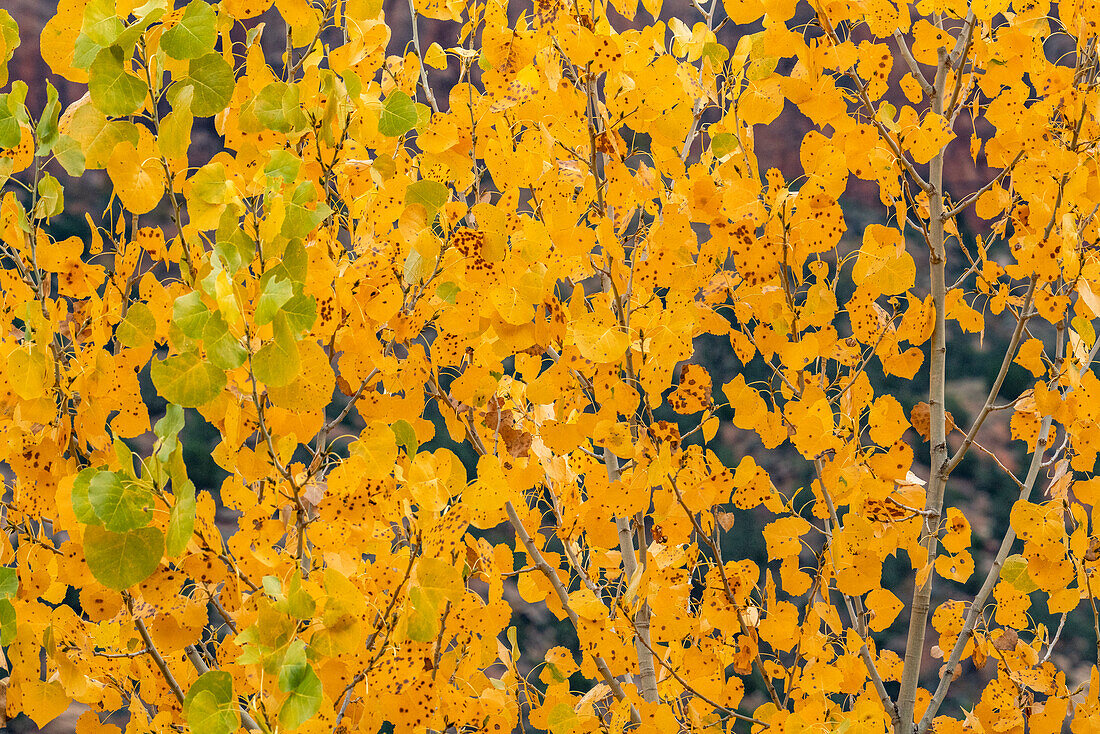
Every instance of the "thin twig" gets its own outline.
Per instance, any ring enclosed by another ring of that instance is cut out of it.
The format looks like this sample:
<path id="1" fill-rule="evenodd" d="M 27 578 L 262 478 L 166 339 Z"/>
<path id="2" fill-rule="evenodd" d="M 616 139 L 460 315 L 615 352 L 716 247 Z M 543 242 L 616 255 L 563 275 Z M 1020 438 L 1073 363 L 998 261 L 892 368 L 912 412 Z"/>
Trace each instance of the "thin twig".
<path id="1" fill-rule="evenodd" d="M 147 628 L 142 619 L 134 615 L 133 598 L 127 591 L 122 593 L 123 598 L 137 630 L 154 662 L 164 677 L 170 689 L 182 708 L 185 696 L 181 688 L 168 667 L 166 662 L 157 649 Z"/>
<path id="2" fill-rule="evenodd" d="M 767 723 L 717 703 L 697 690 L 687 681 L 651 647 L 648 642 L 643 642 L 656 662 L 670 674 L 688 692 L 723 713 L 739 720 L 753 723 L 767 728 L 771 727 Z M 620 602 L 619 607 L 623 613 L 624 618 L 630 620 L 631 626 L 635 624 L 632 620 L 628 609 Z M 639 634 L 637 639 L 642 640 Z"/>
<path id="3" fill-rule="evenodd" d="M 550 582 L 564 610 L 575 628 L 579 628 L 579 618 L 576 612 L 571 606 L 568 593 L 553 567 L 546 561 L 523 525 L 513 505 L 510 501 L 505 504 L 506 512 L 519 540 L 535 565 Z M 611 672 L 605 660 L 600 656 L 593 656 L 597 669 L 617 700 L 629 703 L 631 723 L 641 724 L 641 716 L 636 706 L 631 703 L 620 682 Z"/>

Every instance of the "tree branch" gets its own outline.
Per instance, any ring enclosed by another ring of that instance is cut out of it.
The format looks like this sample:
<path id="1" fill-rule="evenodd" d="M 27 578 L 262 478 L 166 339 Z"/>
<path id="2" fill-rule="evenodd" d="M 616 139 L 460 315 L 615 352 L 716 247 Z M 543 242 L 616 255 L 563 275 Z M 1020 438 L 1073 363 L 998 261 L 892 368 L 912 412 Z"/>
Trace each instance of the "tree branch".
<path id="1" fill-rule="evenodd" d="M 579 625 L 579 617 L 571 607 L 568 593 L 557 574 L 555 569 L 549 565 L 522 524 L 513 504 L 509 501 L 505 506 L 507 514 L 519 540 L 537 568 L 549 580 L 565 612 L 576 629 Z M 594 656 L 596 666 L 604 681 L 609 687 L 617 700 L 629 703 L 631 723 L 641 724 L 641 715 L 634 704 L 630 703 L 627 695 L 618 679 L 612 674 L 605 660 L 600 656 Z"/>

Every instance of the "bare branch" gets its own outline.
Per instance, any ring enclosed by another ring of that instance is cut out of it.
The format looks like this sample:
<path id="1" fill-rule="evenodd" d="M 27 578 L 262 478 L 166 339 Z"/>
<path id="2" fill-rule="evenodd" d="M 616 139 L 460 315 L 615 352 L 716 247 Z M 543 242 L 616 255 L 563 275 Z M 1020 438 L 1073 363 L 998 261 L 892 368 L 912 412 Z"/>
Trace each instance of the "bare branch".
<path id="1" fill-rule="evenodd" d="M 568 593 L 554 569 L 545 559 L 523 525 L 511 501 L 506 504 L 506 512 L 519 540 L 535 565 L 551 584 L 563 608 L 576 629 L 579 624 L 579 618 L 576 612 L 572 609 Z M 611 672 L 605 660 L 599 656 L 595 656 L 594 661 L 599 672 L 617 700 L 629 702 L 631 722 L 640 725 L 641 717 L 637 708 L 629 699 L 620 682 Z"/>

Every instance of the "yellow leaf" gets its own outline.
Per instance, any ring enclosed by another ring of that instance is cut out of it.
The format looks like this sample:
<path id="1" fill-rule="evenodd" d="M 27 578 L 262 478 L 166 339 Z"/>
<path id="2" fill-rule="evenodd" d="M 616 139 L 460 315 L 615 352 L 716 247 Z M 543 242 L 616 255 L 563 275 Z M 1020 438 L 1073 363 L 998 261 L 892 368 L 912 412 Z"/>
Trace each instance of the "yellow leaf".
<path id="1" fill-rule="evenodd" d="M 870 630 L 878 632 L 887 629 L 897 617 L 903 606 L 901 600 L 894 594 L 888 590 L 879 588 L 871 591 L 867 596 L 865 602 L 871 615 L 869 623 Z"/>
<path id="2" fill-rule="evenodd" d="M 622 358 L 631 342 L 630 334 L 622 329 L 611 314 L 596 311 L 583 315 L 572 323 L 573 338 L 578 350 L 584 358 L 597 363 L 608 363 L 615 362 Z"/>
<path id="3" fill-rule="evenodd" d="M 19 680 L 19 687 L 21 698 L 21 709 L 40 729 L 58 717 L 67 709 L 71 702 L 59 681 L 45 682 L 34 677 L 28 680 Z"/>
<path id="4" fill-rule="evenodd" d="M 143 214 L 152 210 L 162 198 L 164 190 L 164 177 L 160 162 L 153 155 L 152 146 L 141 144 L 138 149 L 127 140 L 117 144 L 107 160 L 106 169 L 114 186 L 114 191 L 128 211 L 134 214 Z"/>
<path id="5" fill-rule="evenodd" d="M 869 288 L 873 293 L 889 295 L 903 293 L 914 286 L 915 279 L 915 266 L 912 256 L 906 251 L 904 238 L 901 232 L 896 229 L 873 223 L 865 229 L 857 263 L 852 276 L 855 284 Z"/>
<path id="6" fill-rule="evenodd" d="M 870 412 L 869 421 L 871 439 L 881 446 L 890 446 L 902 436 L 909 425 L 900 403 L 893 397 L 889 395 L 882 395 L 877 398 L 873 404 Z"/>
<path id="7" fill-rule="evenodd" d="M 446 55 L 441 46 L 437 43 L 433 41 L 425 52 L 424 57 L 424 63 L 429 66 L 436 69 L 444 69 L 447 65 L 447 60 Z"/>
<path id="8" fill-rule="evenodd" d="M 33 400 L 41 397 L 45 394 L 48 381 L 48 360 L 44 352 L 38 349 L 27 347 L 13 350 L 8 356 L 6 374 L 13 390 L 17 395 L 25 400 Z"/>
<path id="9" fill-rule="evenodd" d="M 12 159 L 12 168 L 8 173 L 12 174 L 21 172 L 29 166 L 34 156 L 34 141 L 32 129 L 27 125 L 20 125 L 21 135 L 20 143 L 11 148 L 0 148 L 0 158 Z"/>
<path id="10" fill-rule="evenodd" d="M 915 139 L 906 145 L 916 163 L 926 164 L 950 142 L 955 137 L 949 122 L 941 115 L 929 111 L 921 123 L 919 129 L 909 133 Z"/>

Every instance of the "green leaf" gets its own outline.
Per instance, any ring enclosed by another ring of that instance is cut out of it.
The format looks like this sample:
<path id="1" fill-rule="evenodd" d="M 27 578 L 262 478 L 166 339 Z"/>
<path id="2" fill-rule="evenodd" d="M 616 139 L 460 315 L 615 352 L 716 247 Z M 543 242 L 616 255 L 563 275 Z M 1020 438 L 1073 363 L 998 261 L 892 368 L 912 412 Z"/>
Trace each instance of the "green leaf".
<path id="1" fill-rule="evenodd" d="M 277 603 L 281 602 L 285 600 L 285 595 L 282 590 L 282 582 L 277 576 L 271 575 L 266 575 L 261 580 L 262 586 L 265 592 L 271 599 Z"/>
<path id="2" fill-rule="evenodd" d="M 164 14 L 166 8 L 153 8 L 140 17 L 132 24 L 126 27 L 114 43 L 127 50 L 132 51 L 137 42 L 150 24 L 160 19 Z M 132 13 L 136 14 L 142 11 L 136 7 Z M 148 7 L 148 2 L 142 7 Z"/>
<path id="3" fill-rule="evenodd" d="M 280 689 L 290 694 L 280 709 L 278 717 L 280 725 L 288 730 L 296 729 L 311 718 L 319 709 L 322 698 L 322 683 L 306 660 L 304 642 L 297 640 L 289 646 L 280 670 L 278 680 Z"/>
<path id="4" fill-rule="evenodd" d="M 715 66 L 719 66 L 729 59 L 729 50 L 722 44 L 714 42 L 704 44 L 703 55 L 709 58 Z"/>
<path id="5" fill-rule="evenodd" d="M 460 290 L 457 284 L 448 281 L 439 284 L 436 289 L 436 295 L 443 301 L 452 305 L 456 303 L 456 298 Z"/>
<path id="6" fill-rule="evenodd" d="M 287 132 L 291 131 L 291 125 L 287 118 L 286 107 L 289 85 L 283 82 L 276 81 L 268 84 L 257 94 L 252 103 L 251 110 L 256 122 L 263 128 L 278 132 Z M 293 96 L 297 96 L 296 88 Z"/>
<path id="7" fill-rule="evenodd" d="M 305 237 L 325 219 L 332 213 L 331 208 L 324 202 L 318 202 L 313 209 L 308 207 L 316 198 L 316 189 L 313 183 L 309 181 L 304 181 L 295 188 L 290 200 L 286 202 L 286 208 L 280 233 L 289 239 Z"/>
<path id="8" fill-rule="evenodd" d="M 205 327 L 202 338 L 208 359 L 217 367 L 228 370 L 238 367 L 246 361 L 247 353 L 237 337 L 230 331 L 226 322 L 220 312 L 213 312 Z"/>
<path id="9" fill-rule="evenodd" d="M 181 486 L 175 486 L 174 491 L 176 500 L 170 512 L 169 522 L 166 535 L 166 552 L 169 557 L 177 557 L 185 550 L 194 530 L 196 507 L 195 486 L 191 481 L 187 481 Z"/>
<path id="10" fill-rule="evenodd" d="M 3 52 L 0 56 L 0 88 L 6 85 L 8 80 L 8 73 L 7 64 L 13 58 L 15 51 L 20 44 L 18 24 L 7 10 L 0 9 L 0 40 L 3 44 Z"/>
<path id="11" fill-rule="evenodd" d="M 7 599 L 0 599 L 0 646 L 7 646 L 14 642 L 17 629 L 16 626 L 17 622 L 15 609 L 11 601 Z"/>
<path id="12" fill-rule="evenodd" d="M 62 187 L 55 177 L 48 173 L 43 173 L 38 183 L 38 198 L 33 213 L 35 219 L 48 219 L 61 213 L 64 205 L 64 192 Z"/>
<path id="13" fill-rule="evenodd" d="M 402 277 L 402 282 L 407 286 L 417 285 L 428 273 L 424 273 L 424 260 L 417 249 L 410 249 L 403 268 Z"/>
<path id="14" fill-rule="evenodd" d="M 181 487 L 188 483 L 186 462 L 184 462 L 182 445 L 178 442 L 167 463 L 168 473 L 174 487 Z"/>
<path id="15" fill-rule="evenodd" d="M 717 133 L 711 137 L 711 151 L 716 157 L 721 158 L 731 153 L 737 149 L 738 145 L 737 139 L 732 133 Z"/>
<path id="16" fill-rule="evenodd" d="M 391 425 L 391 429 L 395 435 L 398 446 L 404 447 L 408 457 L 412 458 L 416 453 L 418 445 L 414 429 L 410 423 L 403 419 L 399 419 Z"/>
<path id="17" fill-rule="evenodd" d="M 98 44 L 84 33 L 82 31 L 74 41 L 73 62 L 73 67 L 87 70 L 99 52 L 103 47 Z"/>
<path id="18" fill-rule="evenodd" d="M 183 704 L 185 711 L 189 708 L 191 701 L 200 693 L 210 693 L 220 705 L 231 705 L 234 701 L 233 690 L 233 679 L 231 674 L 225 671 L 208 671 L 200 676 L 191 686 L 184 698 Z"/>
<path id="19" fill-rule="evenodd" d="M 201 294 L 197 291 L 193 291 L 175 299 L 173 306 L 173 321 L 185 335 L 191 338 L 200 338 L 210 313 L 208 308 L 202 301 Z"/>
<path id="20" fill-rule="evenodd" d="M 281 588 L 281 584 L 276 577 L 270 576 L 264 578 L 265 589 L 276 601 L 275 608 L 279 611 L 301 620 L 311 619 L 316 610 L 316 603 L 311 595 L 302 587 L 300 577 L 295 575 L 290 578 L 288 587 L 284 593 Z M 268 586 L 269 580 L 272 582 L 270 590 Z"/>
<path id="21" fill-rule="evenodd" d="M 100 471 L 90 467 L 80 471 L 74 479 L 71 494 L 71 503 L 75 516 L 80 523 L 91 525 L 102 525 L 102 522 L 96 514 L 89 501 L 89 489 L 92 478 Z"/>
<path id="22" fill-rule="evenodd" d="M 19 582 L 17 569 L 12 567 L 2 567 L 0 570 L 0 599 L 9 599 L 15 596 L 18 590 Z"/>
<path id="23" fill-rule="evenodd" d="M 232 675 L 225 671 L 208 671 L 202 675 L 192 684 L 184 698 L 183 706 L 186 720 L 194 734 L 228 734 L 239 726 L 239 717 L 236 709 Z"/>
<path id="24" fill-rule="evenodd" d="M 295 294 L 301 293 L 307 276 L 309 257 L 304 246 L 300 240 L 295 239 L 287 243 L 280 257 L 282 266 L 285 270 L 288 278 L 295 284 Z"/>
<path id="25" fill-rule="evenodd" d="M 160 531 L 152 526 L 123 533 L 117 533 L 91 524 L 84 531 L 84 551 L 89 568 L 96 579 L 105 586 L 121 591 L 148 578 L 158 567 L 164 548 L 163 537 Z"/>
<path id="26" fill-rule="evenodd" d="M 581 725 L 580 718 L 569 703 L 558 703 L 549 711 L 547 721 L 547 726 L 551 734 L 569 734 Z"/>
<path id="27" fill-rule="evenodd" d="M 87 134 L 83 139 L 87 141 L 83 149 L 86 159 L 86 166 L 95 169 L 104 167 L 112 152 L 119 142 L 126 141 L 137 147 L 139 139 L 138 127 L 129 121 L 112 120 L 108 121 L 101 111 L 90 105 L 86 105 L 74 116 L 73 123 L 74 131 L 81 122 L 87 127 Z"/>
<path id="28" fill-rule="evenodd" d="M 166 407 L 165 415 L 154 424 L 154 434 L 159 438 L 159 445 L 156 450 L 156 459 L 163 463 L 167 462 L 178 444 L 178 435 L 185 425 L 185 417 L 183 409 L 177 405 L 170 403 Z"/>
<path id="29" fill-rule="evenodd" d="M 191 701 L 186 711 L 186 718 L 191 731 L 195 734 L 229 734 L 237 729 L 239 721 L 238 714 L 232 707 L 220 705 L 214 695 L 208 691 L 200 691 Z"/>
<path id="30" fill-rule="evenodd" d="M 286 150 L 277 150 L 272 153 L 269 161 L 264 168 L 265 175 L 272 179 L 279 179 L 285 184 L 296 180 L 301 164 L 301 158 Z"/>
<path id="31" fill-rule="evenodd" d="M 271 278 L 266 281 L 256 307 L 255 316 L 255 324 L 263 325 L 271 322 L 282 307 L 293 295 L 293 284 L 286 278 L 281 279 Z"/>
<path id="32" fill-rule="evenodd" d="M 162 35 L 160 45 L 170 57 L 180 60 L 188 60 L 198 58 L 212 51 L 217 38 L 216 17 L 214 10 L 205 0 L 193 0 L 186 8 L 182 17 L 176 24 Z"/>
<path id="33" fill-rule="evenodd" d="M 89 504 L 106 529 L 119 534 L 145 527 L 151 519 L 150 506 L 153 500 L 150 492 L 139 484 L 114 472 L 100 471 L 91 480 L 88 490 Z"/>
<path id="34" fill-rule="evenodd" d="M 192 87 L 184 87 L 182 91 L 175 95 L 175 102 L 178 106 L 165 116 L 160 125 L 160 133 L 157 138 L 161 151 L 167 159 L 172 159 L 186 156 L 192 138 L 193 118 L 190 108 L 193 91 Z"/>
<path id="35" fill-rule="evenodd" d="M 191 108 L 192 115 L 199 117 L 212 116 L 225 109 L 232 96 L 235 84 L 234 70 L 217 52 L 211 52 L 190 61 L 188 76 L 181 81 L 194 87 Z"/>
<path id="36" fill-rule="evenodd" d="M 443 559 L 430 557 L 422 557 L 417 566 L 417 585 L 422 591 L 430 602 L 439 610 L 445 601 L 457 602 L 463 593 L 464 586 L 461 576 L 460 569 L 448 561 Z"/>
<path id="37" fill-rule="evenodd" d="M 134 471 L 134 463 L 135 455 L 123 439 L 117 436 L 113 441 L 112 448 L 114 453 L 119 464 L 122 478 L 136 478 Z"/>
<path id="38" fill-rule="evenodd" d="M 11 148 L 19 144 L 21 140 L 22 133 L 18 119 L 11 109 L 9 109 L 9 94 L 2 94 L 0 97 L 0 147 Z"/>
<path id="39" fill-rule="evenodd" d="M 442 183 L 431 180 L 422 180 L 410 184 L 406 191 L 405 204 L 421 204 L 425 208 L 428 223 L 433 220 L 437 212 L 446 202 L 449 197 L 449 189 Z"/>
<path id="40" fill-rule="evenodd" d="M 82 176 L 86 169 L 86 161 L 84 153 L 78 141 L 67 135 L 61 134 L 53 146 L 53 153 L 55 158 L 69 176 L 76 177 Z"/>
<path id="41" fill-rule="evenodd" d="M 392 91 L 383 103 L 378 125 L 378 130 L 380 134 L 390 137 L 396 137 L 404 134 L 413 129 L 417 122 L 417 110 L 411 98 L 406 93 L 399 91 Z"/>
<path id="42" fill-rule="evenodd" d="M 274 320 L 274 339 L 261 347 L 254 355 L 252 365 L 255 378 L 261 382 L 274 387 L 282 387 L 293 381 L 298 375 L 300 368 L 300 360 L 296 340 L 285 314 L 279 313 Z"/>
<path id="43" fill-rule="evenodd" d="M 302 294 L 293 297 L 283 305 L 282 312 L 286 317 L 292 329 L 296 332 L 306 331 L 311 328 L 316 318 L 316 301 L 314 297 Z"/>
<path id="44" fill-rule="evenodd" d="M 38 142 L 38 149 L 35 154 L 42 156 L 48 155 L 58 139 L 58 120 L 60 109 L 57 90 L 48 80 L 46 84 L 47 100 L 36 128 L 36 134 Z"/>
<path id="45" fill-rule="evenodd" d="M 121 19 L 117 17 L 115 0 L 92 0 L 84 9 L 81 31 L 86 37 L 100 47 L 108 47 L 114 44 L 124 27 Z"/>
<path id="46" fill-rule="evenodd" d="M 154 360 L 149 368 L 152 381 L 159 394 L 167 400 L 183 407 L 198 407 L 212 401 L 220 394 L 226 383 L 225 372 L 211 363 L 201 361 L 194 353 L 185 353 L 159 361 Z"/>
<path id="47" fill-rule="evenodd" d="M 1006 558 L 1001 570 L 1001 579 L 1007 582 L 1021 593 L 1031 593 L 1039 588 L 1031 578 L 1028 572 L 1028 561 L 1023 555 L 1013 554 Z"/>
<path id="48" fill-rule="evenodd" d="M 89 90 L 92 101 L 97 108 L 106 115 L 119 117 L 131 115 L 142 107 L 149 90 L 145 82 L 125 71 L 123 50 L 117 46 L 111 46 L 98 52 L 89 69 Z"/>
<path id="49" fill-rule="evenodd" d="M 406 632 L 406 637 L 413 642 L 429 642 L 435 639 L 439 632 L 439 616 L 438 609 L 430 601 L 421 589 L 413 586 L 409 591 L 409 597 L 412 607 L 407 619 Z"/>
<path id="50" fill-rule="evenodd" d="M 304 671 L 308 666 L 305 650 L 305 643 L 301 640 L 295 640 L 288 647 L 285 653 L 279 669 L 278 684 L 281 691 L 288 692 L 294 689 L 304 676 Z M 279 590 L 276 596 L 284 598 L 281 591 L 281 582 L 275 577 L 269 576 L 264 578 L 265 589 L 270 593 L 278 586 Z"/>
<path id="51" fill-rule="evenodd" d="M 252 261 L 256 250 L 255 243 L 242 229 L 238 228 L 226 234 L 224 238 L 220 236 L 214 247 L 215 254 L 221 258 L 226 265 L 226 270 L 230 273 L 235 273 L 244 264 Z"/>

